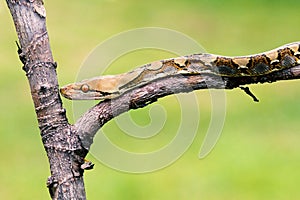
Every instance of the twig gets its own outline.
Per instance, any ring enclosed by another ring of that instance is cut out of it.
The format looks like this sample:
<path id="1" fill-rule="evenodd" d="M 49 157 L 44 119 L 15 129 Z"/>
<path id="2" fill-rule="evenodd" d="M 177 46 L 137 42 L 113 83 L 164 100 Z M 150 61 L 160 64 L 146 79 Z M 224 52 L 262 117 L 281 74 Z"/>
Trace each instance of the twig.
<path id="1" fill-rule="evenodd" d="M 248 95 L 253 98 L 254 103 L 255 102 L 259 102 L 259 101 L 255 95 L 250 91 L 249 87 L 238 87 L 241 89 Z"/>

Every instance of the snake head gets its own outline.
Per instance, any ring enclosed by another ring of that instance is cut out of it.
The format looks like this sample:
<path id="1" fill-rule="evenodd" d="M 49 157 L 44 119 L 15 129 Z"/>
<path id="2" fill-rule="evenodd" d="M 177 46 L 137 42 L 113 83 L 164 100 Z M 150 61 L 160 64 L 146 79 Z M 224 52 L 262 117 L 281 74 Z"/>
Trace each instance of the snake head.
<path id="1" fill-rule="evenodd" d="M 66 98 L 72 100 L 98 100 L 111 99 L 116 97 L 119 96 L 118 82 L 119 79 L 115 76 L 99 76 L 101 77 L 97 77 L 90 79 L 81 81 L 76 83 L 72 83 L 64 86 L 60 89 L 60 93 Z"/>

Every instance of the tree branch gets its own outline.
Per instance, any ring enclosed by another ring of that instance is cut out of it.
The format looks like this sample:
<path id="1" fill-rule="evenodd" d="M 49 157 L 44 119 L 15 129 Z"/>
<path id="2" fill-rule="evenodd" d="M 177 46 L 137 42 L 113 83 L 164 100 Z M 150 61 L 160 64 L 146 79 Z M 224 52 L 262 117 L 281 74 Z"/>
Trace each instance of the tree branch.
<path id="1" fill-rule="evenodd" d="M 172 94 L 210 88 L 221 89 L 232 89 L 247 84 L 252 84 L 270 82 L 281 80 L 300 79 L 300 66 L 296 66 L 292 68 L 272 73 L 264 76 L 248 77 L 222 77 L 210 74 L 192 75 L 179 75 L 158 79 L 143 86 L 132 90 L 115 99 L 102 101 L 88 111 L 72 126 L 68 122 L 59 94 L 56 72 L 56 64 L 53 59 L 46 27 L 46 14 L 42 0 L 6 0 L 14 21 L 19 40 L 21 46 L 19 52 L 20 59 L 24 65 L 23 69 L 26 73 L 29 83 L 41 134 L 42 139 L 50 164 L 51 175 L 48 179 L 48 186 L 52 199 L 86 199 L 83 180 L 84 158 L 89 150 L 96 132 L 107 122 L 118 115 L 131 109 L 138 109 L 154 102 L 159 98 Z"/>
<path id="2" fill-rule="evenodd" d="M 222 77 L 210 74 L 192 75 L 182 75 L 172 76 L 156 80 L 138 88 L 136 88 L 114 99 L 103 101 L 96 105 L 87 112 L 76 122 L 74 126 L 85 148 L 89 150 L 96 132 L 106 123 L 120 114 L 130 110 L 131 109 L 138 109 L 154 102 L 159 98 L 176 93 L 189 92 L 196 90 L 211 88 L 212 89 L 231 89 L 239 87 L 243 85 L 262 83 L 269 83 L 281 80 L 285 80 L 300 79 L 300 64 L 291 68 L 271 73 L 263 76 L 235 77 Z"/>
<path id="3" fill-rule="evenodd" d="M 59 94 L 56 72 L 56 64 L 53 59 L 50 47 L 46 26 L 46 13 L 42 0 L 8 0 L 6 1 L 12 15 L 20 43 L 22 48 L 18 50 L 20 59 L 24 65 L 23 69 L 26 73 L 30 85 L 31 93 L 34 104 L 43 143 L 49 160 L 51 173 L 47 183 L 52 199 L 85 199 L 85 193 L 83 179 L 83 170 L 81 166 L 84 162 L 87 151 L 83 149 L 80 141 L 78 137 L 71 129 L 66 117 Z"/>

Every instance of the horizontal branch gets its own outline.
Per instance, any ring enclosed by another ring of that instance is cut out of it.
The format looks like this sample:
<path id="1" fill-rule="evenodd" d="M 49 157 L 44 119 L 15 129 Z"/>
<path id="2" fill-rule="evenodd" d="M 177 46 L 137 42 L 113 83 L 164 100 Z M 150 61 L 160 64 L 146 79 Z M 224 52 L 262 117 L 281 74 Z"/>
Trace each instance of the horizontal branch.
<path id="1" fill-rule="evenodd" d="M 269 83 L 281 80 L 300 79 L 300 64 L 291 68 L 260 76 L 227 77 L 223 77 L 211 74 L 178 75 L 157 79 L 141 87 L 133 89 L 114 99 L 102 101 L 93 107 L 82 116 L 74 125 L 74 127 L 82 141 L 83 146 L 88 150 L 93 142 L 93 139 L 96 133 L 102 126 L 113 118 L 123 113 L 132 109 L 137 109 L 145 106 L 157 101 L 157 99 L 165 96 L 178 93 L 189 92 L 196 90 L 211 88 L 212 89 L 232 89 L 244 85 L 262 83 Z"/>

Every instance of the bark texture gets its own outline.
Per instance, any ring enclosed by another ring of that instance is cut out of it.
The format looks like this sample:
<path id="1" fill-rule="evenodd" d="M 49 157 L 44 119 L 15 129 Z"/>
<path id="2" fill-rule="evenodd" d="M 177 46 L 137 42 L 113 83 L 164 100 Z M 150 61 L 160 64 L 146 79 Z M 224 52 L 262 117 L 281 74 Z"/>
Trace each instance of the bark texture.
<path id="1" fill-rule="evenodd" d="M 83 178 L 84 169 L 88 169 L 92 166 L 84 162 L 84 159 L 93 142 L 93 139 L 97 131 L 107 122 L 118 115 L 131 109 L 135 109 L 143 107 L 154 102 L 159 98 L 176 93 L 185 92 L 189 92 L 195 90 L 211 88 L 220 89 L 232 89 L 247 84 L 274 82 L 279 80 L 300 79 L 300 66 L 296 66 L 292 68 L 276 72 L 264 76 L 233 78 L 216 76 L 211 74 L 191 75 L 180 75 L 158 79 L 139 88 L 136 88 L 115 99 L 103 101 L 93 107 L 89 110 L 73 125 L 69 125 L 59 94 L 59 88 L 56 73 L 56 64 L 53 59 L 46 27 L 46 13 L 42 0 L 6 0 L 14 21 L 21 47 L 18 52 L 28 79 L 40 129 L 42 141 L 46 150 L 50 165 L 51 175 L 48 179 L 47 184 L 52 199 L 86 199 Z"/>
<path id="2" fill-rule="evenodd" d="M 300 79 L 300 64 L 292 68 L 274 72 L 264 76 L 246 77 L 222 77 L 210 74 L 192 75 L 181 75 L 163 78 L 164 79 L 158 79 L 142 87 L 134 89 L 114 99 L 103 101 L 96 105 L 83 115 L 74 125 L 78 134 L 82 141 L 82 143 L 87 150 L 89 150 L 90 146 L 93 142 L 93 139 L 98 130 L 107 122 L 111 119 L 126 111 L 143 107 L 154 102 L 159 98 L 176 93 L 189 92 L 195 90 L 211 88 L 212 89 L 232 89 L 240 87 L 243 85 L 263 83 L 270 83 L 282 80 Z M 248 88 L 241 88 L 256 101 L 257 100 Z"/>
<path id="3" fill-rule="evenodd" d="M 11 0 L 6 1 L 12 15 L 21 46 L 19 53 L 20 58 L 24 65 L 23 68 L 26 73 L 30 86 L 32 98 L 34 103 L 42 139 L 50 164 L 51 175 L 48 179 L 47 184 L 52 199 L 85 199 L 85 194 L 83 178 L 83 169 L 81 169 L 87 151 L 83 149 L 79 139 L 73 131 L 67 120 L 65 110 L 60 99 L 56 71 L 56 64 L 53 59 L 49 43 L 49 40 L 46 28 L 46 12 L 42 1 L 38 0 L 21 0 L 17 1 Z"/>

